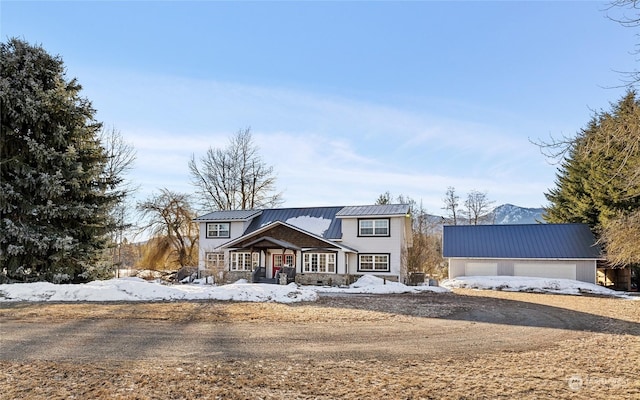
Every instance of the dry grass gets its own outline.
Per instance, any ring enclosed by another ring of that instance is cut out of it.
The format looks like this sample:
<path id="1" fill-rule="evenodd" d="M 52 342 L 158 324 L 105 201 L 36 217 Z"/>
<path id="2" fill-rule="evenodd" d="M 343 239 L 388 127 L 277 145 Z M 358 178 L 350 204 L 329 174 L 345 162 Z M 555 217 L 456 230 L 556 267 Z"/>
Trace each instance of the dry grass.
<path id="1" fill-rule="evenodd" d="M 485 355 L 470 351 L 437 358 L 404 357 L 400 359 L 355 359 L 340 357 L 332 360 L 320 359 L 217 359 L 179 362 L 162 360 L 129 362 L 102 360 L 91 363 L 38 361 L 0 361 L 0 399 L 367 399 L 530 399 L 553 398 L 590 399 L 640 399 L 640 338 L 637 333 L 610 333 L 568 332 L 566 339 L 527 351 L 497 351 Z M 424 318 L 428 313 L 411 304 L 411 297 L 397 297 L 399 301 L 385 311 L 364 303 L 353 307 L 339 307 L 330 300 L 324 303 L 289 306 L 277 304 L 216 303 L 79 304 L 15 305 L 0 308 L 0 320 L 21 320 L 39 322 L 81 318 L 140 319 L 183 321 L 233 322 L 270 323 L 276 322 L 326 323 L 356 320 L 370 323 L 373 330 L 379 320 L 408 322 L 415 318 Z M 460 290 L 458 296 L 444 296 L 434 299 L 434 316 L 441 316 L 466 306 L 475 298 L 495 298 L 569 309 L 592 315 L 632 322 L 640 322 L 640 302 L 601 298 Z M 612 332 L 616 330 L 612 319 Z"/>
<path id="2" fill-rule="evenodd" d="M 589 314 L 633 322 L 640 322 L 640 300 L 626 300 L 618 298 L 613 298 L 597 296 L 575 296 L 544 294 L 513 292 L 481 290 L 465 289 L 456 289 L 455 293 L 467 296 L 489 298 L 512 300 L 528 303 L 538 304 L 582 312 Z"/>
<path id="3" fill-rule="evenodd" d="M 57 363 L 42 361 L 27 363 L 0 362 L 0 382 L 3 390 L 0 399 L 32 398 L 37 399 L 114 399 L 193 399 L 197 398 L 216 399 L 412 399 L 531 398 L 640 399 L 640 380 L 637 373 L 637 360 L 628 356 L 640 354 L 640 342 L 637 337 L 596 335 L 587 339 L 567 341 L 544 351 L 493 354 L 479 358 L 452 355 L 448 358 L 433 360 L 418 359 L 390 361 L 369 360 L 303 361 L 284 361 L 272 360 L 177 363 L 107 363 L 91 364 Z M 568 381 L 574 375 L 584 381 L 577 391 L 571 390 Z"/>

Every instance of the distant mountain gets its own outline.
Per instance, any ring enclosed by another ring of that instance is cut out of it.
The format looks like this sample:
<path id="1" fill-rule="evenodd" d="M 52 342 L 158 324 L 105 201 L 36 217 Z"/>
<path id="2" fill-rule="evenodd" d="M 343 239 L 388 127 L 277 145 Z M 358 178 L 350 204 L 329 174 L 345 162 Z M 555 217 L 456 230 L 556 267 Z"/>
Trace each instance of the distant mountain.
<path id="1" fill-rule="evenodd" d="M 544 208 L 525 208 L 510 204 L 504 204 L 495 208 L 493 212 L 493 218 L 482 223 L 487 224 L 494 224 L 498 225 L 515 224 L 529 224 L 544 223 L 542 216 L 544 212 Z M 427 222 L 431 231 L 436 232 L 442 232 L 442 225 L 453 224 L 453 221 L 445 217 L 437 215 L 427 215 Z M 468 223 L 466 219 L 460 217 L 457 224 L 464 225 Z"/>
<path id="2" fill-rule="evenodd" d="M 544 208 L 525 208 L 509 204 L 505 204 L 499 206 L 494 209 L 494 219 L 493 223 L 501 225 L 504 224 L 532 224 L 544 222 L 542 216 L 544 212 Z"/>

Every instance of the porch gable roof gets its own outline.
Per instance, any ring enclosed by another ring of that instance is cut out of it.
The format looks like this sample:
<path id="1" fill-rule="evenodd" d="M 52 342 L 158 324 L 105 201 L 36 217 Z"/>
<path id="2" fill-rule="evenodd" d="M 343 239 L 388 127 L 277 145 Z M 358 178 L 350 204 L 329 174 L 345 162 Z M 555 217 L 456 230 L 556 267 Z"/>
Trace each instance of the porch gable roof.
<path id="1" fill-rule="evenodd" d="M 301 248 L 289 242 L 282 240 L 276 239 L 272 237 L 268 236 L 264 236 L 256 239 L 242 246 L 243 248 L 251 247 L 259 243 L 264 242 L 269 242 L 275 245 L 276 247 L 281 248 L 293 250 L 301 250 Z"/>
<path id="2" fill-rule="evenodd" d="M 349 247 L 333 241 L 323 238 L 323 237 L 304 230 L 295 226 L 282 221 L 274 221 L 253 231 L 251 231 L 216 248 L 220 250 L 232 248 L 236 245 L 253 237 L 256 238 L 255 242 L 261 241 L 269 238 L 269 240 L 277 240 L 295 247 L 300 250 L 301 247 L 283 240 L 272 238 L 268 236 L 262 237 L 259 235 L 277 226 L 283 226 L 296 231 L 332 246 L 348 252 L 357 252 L 357 251 Z"/>

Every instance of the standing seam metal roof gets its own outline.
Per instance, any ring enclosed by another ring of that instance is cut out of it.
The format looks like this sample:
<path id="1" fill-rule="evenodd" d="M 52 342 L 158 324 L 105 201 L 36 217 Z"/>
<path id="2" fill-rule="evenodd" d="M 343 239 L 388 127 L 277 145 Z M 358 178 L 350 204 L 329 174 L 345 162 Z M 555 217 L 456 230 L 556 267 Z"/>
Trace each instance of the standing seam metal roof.
<path id="1" fill-rule="evenodd" d="M 584 224 L 532 224 L 530 225 L 466 225 L 444 226 L 443 233 L 443 256 L 450 258 L 511 258 L 524 259 L 528 258 L 539 259 L 602 259 L 602 251 L 589 227 Z"/>
<path id="2" fill-rule="evenodd" d="M 257 215 L 263 211 L 261 210 L 228 210 L 224 211 L 215 211 L 199 217 L 195 218 L 194 221 L 225 221 L 242 220 L 246 220 L 251 218 Z"/>
<path id="3" fill-rule="evenodd" d="M 337 240 L 342 238 L 342 224 L 341 217 L 376 216 L 403 215 L 409 213 L 410 209 L 409 205 L 405 204 L 392 204 L 386 205 L 352 206 L 345 207 L 341 206 L 323 207 L 291 208 L 254 210 L 216 211 L 197 218 L 193 221 L 244 221 L 252 219 L 243 236 L 248 234 L 260 228 L 276 221 L 285 222 L 295 218 L 306 217 L 329 220 L 330 224 L 321 236 L 325 239 Z"/>
<path id="4" fill-rule="evenodd" d="M 367 216 L 397 215 L 409 214 L 410 208 L 408 204 L 389 204 L 387 205 L 379 205 L 357 206 L 348 206 L 343 208 L 335 215 L 338 217 Z"/>
<path id="5" fill-rule="evenodd" d="M 331 221 L 328 227 L 321 236 L 325 239 L 341 239 L 342 235 L 341 220 L 335 216 L 344 207 L 339 206 L 335 207 L 323 207 L 301 208 L 271 209 L 263 210 L 261 214 L 252 221 L 244 233 L 243 236 L 272 223 L 276 221 L 285 222 L 293 218 L 307 217 L 330 220 Z"/>

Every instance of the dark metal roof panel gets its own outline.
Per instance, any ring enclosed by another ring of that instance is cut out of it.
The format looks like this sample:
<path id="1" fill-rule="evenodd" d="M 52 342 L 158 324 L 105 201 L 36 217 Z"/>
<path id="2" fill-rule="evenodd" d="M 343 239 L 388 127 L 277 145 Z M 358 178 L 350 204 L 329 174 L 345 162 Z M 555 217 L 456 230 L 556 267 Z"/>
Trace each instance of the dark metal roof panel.
<path id="1" fill-rule="evenodd" d="M 387 205 L 378 205 L 356 206 L 348 206 L 339 211 L 336 216 L 341 217 L 373 216 L 392 215 L 405 215 L 409 213 L 411 207 L 407 204 L 389 204 Z"/>
<path id="2" fill-rule="evenodd" d="M 257 215 L 263 211 L 260 210 L 231 210 L 227 211 L 215 211 L 199 217 L 195 218 L 194 221 L 238 221 L 247 220 Z"/>
<path id="3" fill-rule="evenodd" d="M 343 207 L 340 206 L 336 207 L 322 207 L 300 208 L 268 209 L 262 211 L 262 214 L 253 220 L 244 233 L 244 235 L 248 234 L 262 227 L 277 221 L 284 222 L 324 238 L 325 239 L 341 239 L 342 234 L 341 221 L 336 215 Z"/>
<path id="4" fill-rule="evenodd" d="M 584 224 L 533 224 L 529 225 L 467 225 L 445 226 L 443 232 L 443 257 L 478 258 L 513 258 L 524 259 L 528 258 L 543 259 L 602 259 L 602 252 L 588 226 Z"/>

